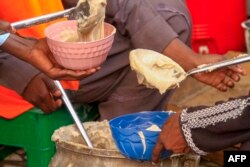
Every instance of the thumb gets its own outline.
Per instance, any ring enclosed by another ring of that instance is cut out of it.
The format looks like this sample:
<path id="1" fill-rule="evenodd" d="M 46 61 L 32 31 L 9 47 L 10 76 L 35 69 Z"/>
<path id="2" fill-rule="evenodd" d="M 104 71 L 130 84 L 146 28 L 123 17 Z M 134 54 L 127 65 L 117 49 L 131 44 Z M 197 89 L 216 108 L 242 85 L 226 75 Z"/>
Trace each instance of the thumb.
<path id="1" fill-rule="evenodd" d="M 152 162 L 155 163 L 159 162 L 160 158 L 160 155 L 163 149 L 164 149 L 164 145 L 160 142 L 159 137 L 158 140 L 153 150 L 152 157 Z"/>
<path id="2" fill-rule="evenodd" d="M 58 105 L 56 106 L 60 107 L 62 104 L 62 98 L 61 100 L 62 95 L 61 91 L 59 89 L 55 84 L 53 80 L 52 80 L 46 76 L 43 78 L 43 79 L 46 84 L 46 85 L 54 99 L 56 104 Z"/>
<path id="3" fill-rule="evenodd" d="M 6 21 L 2 20 L 0 20 L 0 30 L 7 31 L 8 32 L 15 33 L 15 30 L 12 28 L 10 23 Z"/>
<path id="4" fill-rule="evenodd" d="M 54 95 L 52 96 L 60 97 L 62 94 L 58 87 L 56 86 L 53 80 L 49 78 L 45 75 L 44 74 L 43 80 L 45 83 L 50 92 Z"/>

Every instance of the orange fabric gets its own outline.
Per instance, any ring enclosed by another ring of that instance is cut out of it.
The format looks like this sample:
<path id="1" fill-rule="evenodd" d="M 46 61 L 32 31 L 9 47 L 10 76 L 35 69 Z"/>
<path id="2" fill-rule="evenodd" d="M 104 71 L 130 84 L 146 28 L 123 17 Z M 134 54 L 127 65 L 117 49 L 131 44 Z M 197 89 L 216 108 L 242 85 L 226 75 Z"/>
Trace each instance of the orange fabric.
<path id="1" fill-rule="evenodd" d="M 64 88 L 64 89 L 77 90 L 79 89 L 79 81 L 60 81 L 62 85 Z"/>
<path id="2" fill-rule="evenodd" d="M 0 2 L 0 19 L 8 21 L 11 23 L 14 22 L 51 13 L 64 10 L 62 5 L 61 0 L 50 0 L 52 1 L 46 0 L 5 0 Z M 24 100 L 22 97 L 15 92 L 9 89 L 0 86 L 0 117 L 5 117 L 3 118 L 11 119 L 19 115 L 32 108 L 33 105 Z M 46 23 L 34 26 L 24 29 L 18 31 L 19 34 L 23 36 L 33 37 L 40 38 L 44 37 L 44 29 L 50 24 L 54 23 L 55 22 Z M 79 81 L 62 81 L 61 83 L 65 89 L 69 89 L 76 90 L 79 88 Z M 61 20 L 56 20 L 59 21 Z"/>
<path id="3" fill-rule="evenodd" d="M 23 98 L 14 91 L 13 91 L 2 86 L 0 86 L 0 117 L 6 118 L 7 119 L 11 119 L 19 115 L 32 108 L 33 106 L 33 105 L 24 100 L 23 99 Z"/>
<path id="4" fill-rule="evenodd" d="M 64 10 L 62 5 L 61 0 L 50 0 L 52 1 L 46 0 L 3 0 L 5 1 L 1 1 L 0 10 L 0 19 L 5 20 L 10 22 L 10 23 L 27 19 L 34 17 L 40 16 L 42 15 Z M 42 24 L 34 26 L 21 30 L 18 31 L 22 36 L 37 37 L 39 38 L 44 37 L 44 30 L 49 24 L 53 24 L 52 23 L 51 21 L 50 23 Z"/>
<path id="5" fill-rule="evenodd" d="M 12 119 L 21 114 L 34 107 L 34 106 L 27 101 L 25 100 L 18 94 L 14 91 L 9 89 L 2 86 L 0 86 L 0 117 L 2 117 L 8 119 Z M 78 90 L 79 88 L 79 81 L 61 81 L 62 86 L 66 89 L 74 90 Z"/>

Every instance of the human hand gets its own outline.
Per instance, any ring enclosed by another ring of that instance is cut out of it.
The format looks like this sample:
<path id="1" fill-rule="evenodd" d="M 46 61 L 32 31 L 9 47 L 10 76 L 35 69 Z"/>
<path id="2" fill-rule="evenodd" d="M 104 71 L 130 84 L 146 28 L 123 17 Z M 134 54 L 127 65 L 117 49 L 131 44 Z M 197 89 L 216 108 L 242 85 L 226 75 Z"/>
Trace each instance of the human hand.
<path id="1" fill-rule="evenodd" d="M 169 150 L 170 150 L 174 153 L 172 154 L 185 153 L 190 152 L 191 150 L 188 146 L 185 140 L 181 130 L 180 123 L 180 113 L 175 113 L 174 115 L 173 113 L 165 123 L 160 134 L 159 135 L 158 139 L 153 151 L 152 160 L 155 164 L 156 163 L 160 160 L 160 155 L 161 153 L 164 149 Z"/>
<path id="2" fill-rule="evenodd" d="M 100 67 L 93 68 L 85 70 L 78 71 L 67 69 L 64 68 L 57 63 L 54 58 L 52 53 L 50 52 L 49 48 L 45 39 L 41 39 L 36 42 L 30 52 L 28 56 L 30 63 L 39 69 L 51 78 L 53 79 L 57 79 L 62 80 L 60 79 L 66 80 L 70 80 L 81 79 L 90 75 L 91 75 L 100 69 Z"/>
<path id="3" fill-rule="evenodd" d="M 40 73 L 32 79 L 30 83 L 28 84 L 26 88 L 22 94 L 23 98 L 31 103 L 37 107 L 41 108 L 45 113 L 50 113 L 61 107 L 62 103 L 61 97 L 62 95 L 60 91 L 56 86 L 53 81 L 45 75 L 41 73 Z"/>
<path id="4" fill-rule="evenodd" d="M 2 20 L 0 20 L 0 30 L 1 30 L 6 32 L 15 33 L 15 30 L 12 28 L 10 23 L 6 21 Z M 1 35 L 1 31 L 0 32 Z"/>
<path id="5" fill-rule="evenodd" d="M 47 44 L 46 39 L 39 39 L 39 40 L 23 38 L 15 34 L 11 34 L 6 41 L 1 47 L 1 49 L 27 62 L 31 64 L 37 68 L 48 76 L 53 79 L 62 80 L 74 80 L 81 79 L 93 74 L 94 73 L 100 69 L 100 67 L 93 68 L 85 70 L 76 71 L 74 70 L 66 69 L 59 65 L 55 60 Z"/>
<path id="6" fill-rule="evenodd" d="M 234 87 L 236 82 L 240 81 L 241 76 L 246 75 L 246 71 L 239 65 L 233 65 L 235 66 L 231 66 L 216 70 L 206 73 L 200 73 L 193 75 L 193 77 L 201 82 L 211 86 L 219 90 L 224 92 L 228 90 L 229 89 Z M 202 55 L 199 59 L 199 63 L 202 64 L 208 64 L 213 63 L 224 60 L 226 58 L 220 55 L 214 55 L 216 54 L 213 55 Z"/>

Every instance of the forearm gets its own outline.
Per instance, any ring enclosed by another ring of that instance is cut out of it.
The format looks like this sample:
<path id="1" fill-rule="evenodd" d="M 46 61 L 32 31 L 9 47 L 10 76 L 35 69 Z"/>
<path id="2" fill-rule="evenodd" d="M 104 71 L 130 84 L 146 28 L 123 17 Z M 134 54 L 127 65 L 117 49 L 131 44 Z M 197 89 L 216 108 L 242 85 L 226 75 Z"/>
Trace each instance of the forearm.
<path id="1" fill-rule="evenodd" d="M 0 49 L 25 61 L 30 62 L 29 55 L 35 43 L 35 41 L 30 39 L 26 39 L 21 37 L 14 34 L 10 34 L 10 36 L 8 38 L 0 48 Z"/>
<path id="2" fill-rule="evenodd" d="M 115 17 L 117 22 L 118 28 L 121 32 L 123 31 L 127 31 L 131 37 L 131 42 L 134 48 L 141 48 L 150 49 L 162 53 L 176 61 L 179 64 L 186 70 L 196 67 L 198 63 L 196 53 L 191 50 L 188 46 L 190 44 L 191 30 L 191 24 L 189 15 L 187 10 L 181 2 L 182 1 L 168 1 L 156 0 L 154 1 L 150 0 L 128 1 L 130 0 L 120 1 L 124 3 L 117 5 L 116 1 L 109 0 L 109 2 L 108 6 L 119 6 Z M 107 12 L 114 13 L 115 10 L 112 12 L 108 8 Z M 162 7 L 158 6 L 161 2 Z M 124 26 L 119 24 L 124 23 Z"/>
<path id="3" fill-rule="evenodd" d="M 9 88 L 16 91 L 17 93 L 21 95 L 26 87 L 29 83 L 40 71 L 35 68 L 31 65 L 9 54 L 5 53 L 0 53 L 0 84 L 5 87 Z"/>
<path id="4" fill-rule="evenodd" d="M 169 57 L 179 64 L 185 71 L 187 71 L 191 69 L 196 68 L 199 64 L 199 56 L 190 48 L 180 40 L 177 38 L 175 38 L 167 45 L 163 52 L 163 54 Z"/>

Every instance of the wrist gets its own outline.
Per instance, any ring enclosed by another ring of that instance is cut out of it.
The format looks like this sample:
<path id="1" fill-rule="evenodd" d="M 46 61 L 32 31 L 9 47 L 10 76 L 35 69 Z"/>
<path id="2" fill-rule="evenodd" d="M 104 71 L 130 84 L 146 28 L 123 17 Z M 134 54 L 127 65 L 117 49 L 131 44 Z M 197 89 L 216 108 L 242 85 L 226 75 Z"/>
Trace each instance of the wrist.
<path id="1" fill-rule="evenodd" d="M 176 38 L 177 39 L 172 40 L 168 46 L 164 49 L 163 54 L 169 57 L 175 61 L 177 63 L 186 71 L 188 71 L 192 69 L 197 67 L 199 64 L 199 55 L 186 45 L 180 40 Z"/>
<path id="2" fill-rule="evenodd" d="M 2 50 L 23 60 L 28 60 L 28 56 L 31 51 L 33 47 L 35 42 L 32 40 L 26 39 L 15 34 L 10 34 L 8 38 L 6 40 L 1 47 Z"/>

